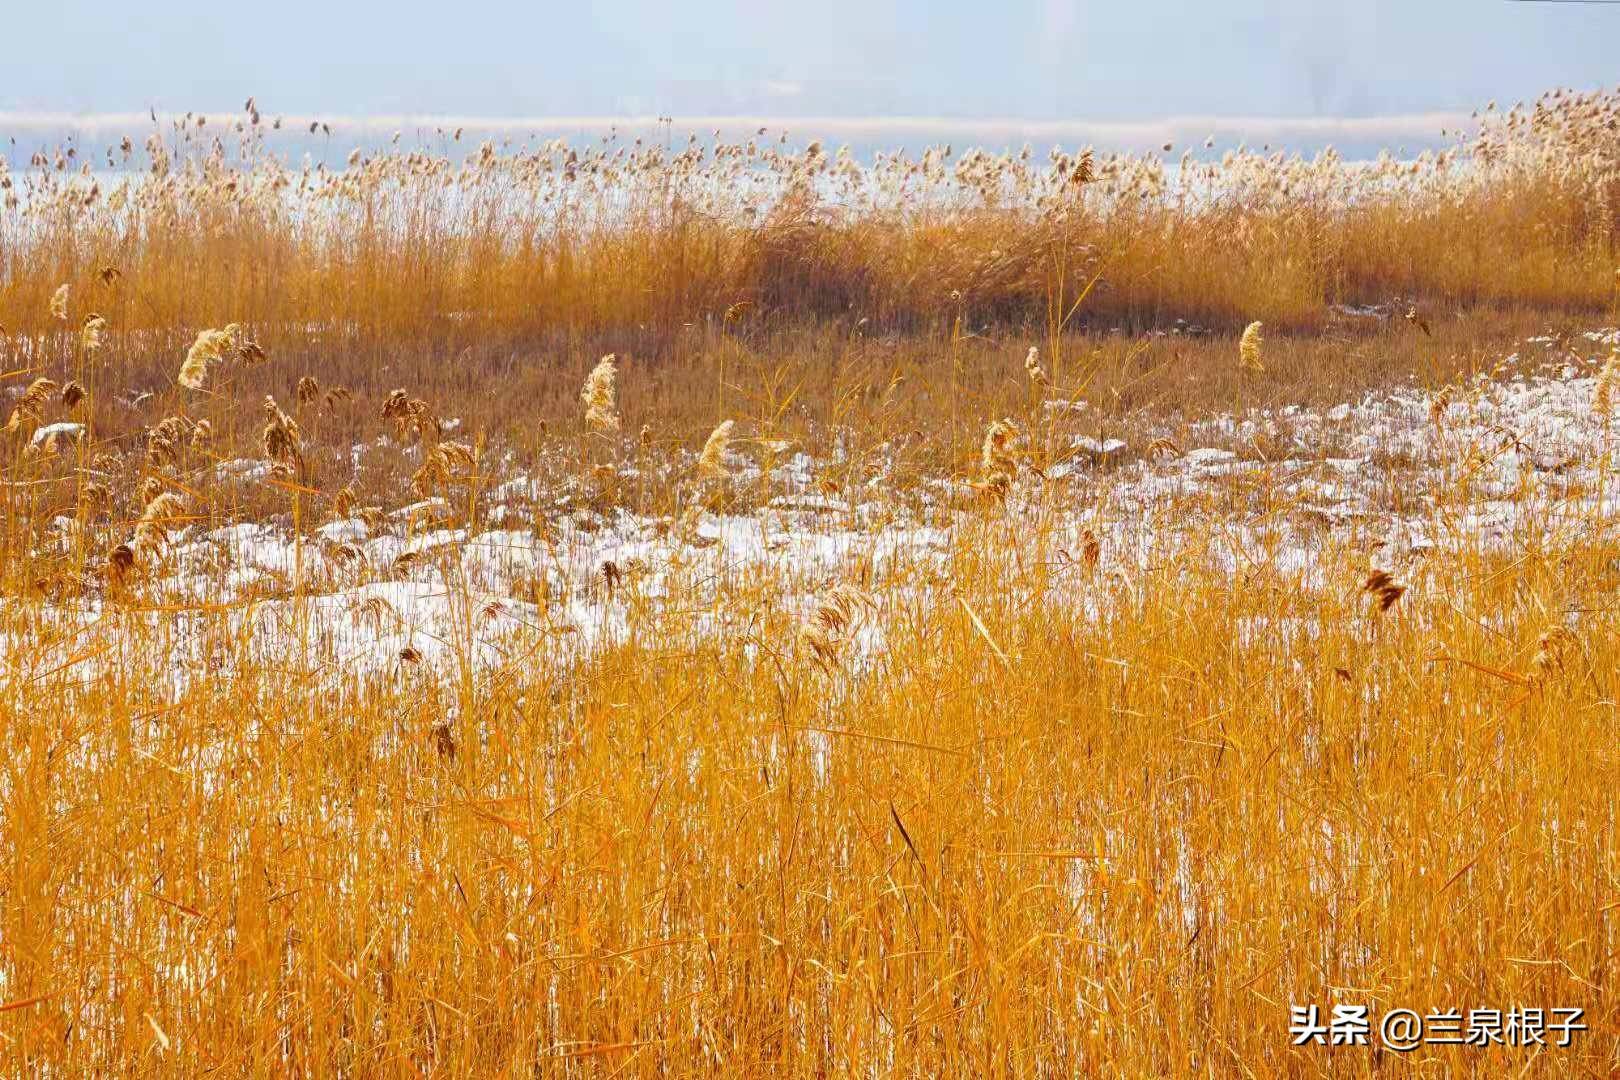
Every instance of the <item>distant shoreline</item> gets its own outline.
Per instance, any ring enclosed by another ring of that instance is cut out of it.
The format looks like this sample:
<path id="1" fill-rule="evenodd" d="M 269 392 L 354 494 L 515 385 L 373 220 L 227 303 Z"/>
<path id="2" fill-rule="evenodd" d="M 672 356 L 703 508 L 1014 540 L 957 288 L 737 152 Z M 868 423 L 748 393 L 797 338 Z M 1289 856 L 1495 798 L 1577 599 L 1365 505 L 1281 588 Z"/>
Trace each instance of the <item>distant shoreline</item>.
<path id="1" fill-rule="evenodd" d="M 647 116 L 474 117 L 421 115 L 335 116 L 285 115 L 278 130 L 275 114 L 264 113 L 261 125 L 267 144 L 280 153 L 333 163 L 354 150 L 388 145 L 397 133 L 402 146 L 451 147 L 457 129 L 471 146 L 488 139 L 535 143 L 564 138 L 571 142 L 596 142 L 607 135 L 684 145 L 694 134 L 700 144 L 712 144 L 717 129 L 723 141 L 767 140 L 801 146 L 813 139 L 850 146 L 856 157 L 950 143 L 958 149 L 1016 150 L 1028 142 L 1038 154 L 1057 144 L 1072 148 L 1093 145 L 1103 151 L 1144 152 L 1170 144 L 1176 155 L 1189 148 L 1202 156 L 1205 141 L 1213 139 L 1216 153 L 1242 145 L 1311 154 L 1331 145 L 1346 157 L 1370 157 L 1385 149 L 1438 149 L 1478 124 L 1464 111 L 1438 111 L 1385 116 L 1349 117 L 1182 116 L 1140 121 L 1066 120 L 990 117 L 695 116 L 674 118 L 672 124 Z M 154 129 L 151 113 L 0 112 L 0 149 L 17 169 L 32 154 L 72 140 L 99 146 L 127 135 L 139 141 Z M 205 122 L 202 137 L 237 137 L 236 125 L 247 121 L 242 113 L 202 113 Z M 158 113 L 158 126 L 167 136 L 188 113 Z M 310 124 L 324 125 L 331 130 L 309 133 Z"/>

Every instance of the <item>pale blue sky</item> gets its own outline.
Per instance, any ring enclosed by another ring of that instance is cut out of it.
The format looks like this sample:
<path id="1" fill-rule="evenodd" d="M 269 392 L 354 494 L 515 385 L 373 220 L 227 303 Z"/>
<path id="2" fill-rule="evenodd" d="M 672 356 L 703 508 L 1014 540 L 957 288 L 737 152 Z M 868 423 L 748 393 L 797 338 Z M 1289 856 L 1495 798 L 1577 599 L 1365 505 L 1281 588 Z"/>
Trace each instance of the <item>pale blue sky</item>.
<path id="1" fill-rule="evenodd" d="M 252 93 L 266 114 L 448 114 L 472 116 L 908 116 L 1128 120 L 1186 115 L 1365 116 L 1469 108 L 1495 96 L 1505 104 L 1559 84 L 1587 88 L 1620 81 L 1620 5 L 1516 3 L 1505 0 L 1206 0 L 1202 2 L 1067 0 L 811 0 L 807 2 L 626 0 L 600 4 L 520 3 L 513 0 L 402 0 L 387 4 L 341 0 L 284 0 L 264 4 L 162 0 L 117 3 L 56 0 L 12 6 L 0 24 L 0 112 L 234 111 Z"/>

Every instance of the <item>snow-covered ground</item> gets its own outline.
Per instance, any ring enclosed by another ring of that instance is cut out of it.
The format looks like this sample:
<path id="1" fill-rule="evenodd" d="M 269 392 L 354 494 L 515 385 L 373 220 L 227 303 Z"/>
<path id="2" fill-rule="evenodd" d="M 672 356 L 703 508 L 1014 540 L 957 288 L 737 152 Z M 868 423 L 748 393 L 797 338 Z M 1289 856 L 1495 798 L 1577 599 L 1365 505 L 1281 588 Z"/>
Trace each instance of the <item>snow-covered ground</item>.
<path id="1" fill-rule="evenodd" d="M 249 521 L 220 527 L 196 523 L 172 534 L 154 570 L 117 600 L 96 592 L 43 606 L 12 632 L 3 658 L 14 678 L 52 669 L 71 656 L 87 668 L 119 665 L 136 642 L 169 658 L 177 686 L 201 675 L 220 676 L 248 659 L 343 675 L 570 664 L 587 652 L 652 633 L 665 646 L 757 632 L 762 607 L 803 621 L 827 589 L 846 581 L 872 599 L 849 643 L 853 657 L 881 657 L 885 606 L 949 598 L 964 548 L 972 548 L 977 584 L 1047 565 L 1046 593 L 1091 610 L 1109 594 L 1076 582 L 1083 573 L 1126 585 L 1171 562 L 1311 589 L 1327 586 L 1354 550 L 1370 565 L 1413 576 L 1432 553 L 1512 549 L 1536 538 L 1605 529 L 1620 507 L 1609 419 L 1594 408 L 1599 372 L 1620 331 L 1596 331 L 1530 371 L 1517 355 L 1469 384 L 1431 391 L 1405 387 L 1327 409 L 1286 408 L 1179 424 L 1145 420 L 1075 437 L 1045 470 L 1023 467 L 1004 503 L 990 503 L 960 478 L 932 477 L 901 498 L 883 477 L 832 496 L 815 486 L 816 462 L 804 453 L 789 455 L 764 478 L 755 463 L 733 454 L 732 482 L 769 492 L 750 513 L 705 512 L 695 498 L 678 518 L 592 510 L 550 497 L 541 481 L 522 474 L 497 477 L 469 515 L 459 503 L 432 498 L 385 513 L 312 523 L 300 532 Z M 263 482 L 265 463 L 242 459 L 218 467 L 233 482 Z M 1545 358 L 1547 342 L 1531 341 L 1528 350 Z"/>

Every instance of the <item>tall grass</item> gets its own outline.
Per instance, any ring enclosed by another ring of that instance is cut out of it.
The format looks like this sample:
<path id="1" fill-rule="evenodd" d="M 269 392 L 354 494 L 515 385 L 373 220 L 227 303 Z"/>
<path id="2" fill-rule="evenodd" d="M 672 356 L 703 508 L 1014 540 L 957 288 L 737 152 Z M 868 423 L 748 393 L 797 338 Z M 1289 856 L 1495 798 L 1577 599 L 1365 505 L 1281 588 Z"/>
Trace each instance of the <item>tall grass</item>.
<path id="1" fill-rule="evenodd" d="M 860 673 L 795 655 L 791 623 L 768 607 L 749 639 L 707 644 L 676 618 L 562 676 L 519 663 L 469 687 L 412 673 L 364 677 L 277 661 L 169 695 L 163 628 L 126 613 L 119 660 L 90 682 L 74 677 L 75 644 L 29 631 L 26 609 L 7 608 L 5 631 L 30 643 L 13 662 L 1 782 L 3 1055 L 15 1073 L 654 1073 L 1199 1073 L 1316 1071 L 1323 1052 L 1289 1047 L 1284 1027 L 1290 1002 L 1359 1001 L 1424 1010 L 1533 1004 L 1585 1007 L 1592 1034 L 1545 1060 L 1545 1072 L 1604 1071 L 1614 1052 L 1615 1006 L 1604 991 L 1615 946 L 1612 730 L 1616 627 L 1605 610 L 1549 676 L 1532 664 L 1548 610 L 1613 590 L 1613 545 L 1512 560 L 1467 557 L 1432 568 L 1422 593 L 1374 616 L 1349 570 L 1341 591 L 1303 599 L 1276 585 L 1220 579 L 1190 560 L 1129 582 L 1074 577 L 1060 591 L 1110 595 L 1109 605 L 1045 601 L 1047 541 L 990 527 L 951 568 L 962 604 L 903 603 L 889 614 L 885 661 Z M 1433 1048 L 1430 1068 L 1501 1072 L 1530 1063 L 1528 1050 Z M 975 546 L 1012 543 L 1027 569 L 1010 572 Z M 743 586 L 724 600 L 741 611 L 766 601 Z"/>
<path id="2" fill-rule="evenodd" d="M 261 125 L 207 143 L 189 126 L 150 134 L 144 158 L 128 138 L 108 159 L 139 178 L 99 181 L 82 158 L 39 156 L 39 168 L 8 177 L 10 212 L 0 213 L 0 322 L 22 333 L 40 330 L 50 294 L 66 281 L 85 297 L 104 266 L 123 271 L 126 288 L 95 301 L 116 327 L 182 335 L 185 327 L 252 323 L 268 345 L 321 327 L 359 343 L 392 344 L 445 334 L 453 322 L 504 338 L 532 339 L 649 325 L 663 332 L 749 304 L 775 317 L 867 317 L 880 326 L 941 326 L 1038 315 L 1059 283 L 1099 278 L 1086 303 L 1086 319 L 1137 328 L 1182 318 L 1234 331 L 1256 317 L 1280 328 L 1320 328 L 1330 303 L 1387 302 L 1393 295 L 1441 306 L 1536 305 L 1591 311 L 1613 302 L 1620 175 L 1616 95 L 1559 93 L 1505 115 L 1488 113 L 1477 134 L 1412 161 L 1345 162 L 1330 150 L 1310 160 L 1239 149 L 1219 157 L 1120 156 L 947 153 L 947 147 L 863 163 L 814 143 L 797 152 L 753 142 L 672 151 L 610 141 L 578 151 L 558 142 L 504 153 L 487 143 L 460 160 L 419 150 L 355 154 L 344 171 L 288 167 Z"/>

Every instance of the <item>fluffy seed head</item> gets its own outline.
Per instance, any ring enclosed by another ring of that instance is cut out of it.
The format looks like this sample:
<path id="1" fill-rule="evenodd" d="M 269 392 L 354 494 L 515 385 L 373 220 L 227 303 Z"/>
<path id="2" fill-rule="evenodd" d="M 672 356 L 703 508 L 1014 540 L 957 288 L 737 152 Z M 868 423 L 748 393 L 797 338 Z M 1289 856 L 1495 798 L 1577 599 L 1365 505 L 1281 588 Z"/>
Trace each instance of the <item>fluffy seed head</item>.
<path id="1" fill-rule="evenodd" d="M 185 425 L 181 418 L 171 416 L 161 421 L 147 432 L 147 453 L 149 462 L 156 468 L 175 463 L 184 440 Z"/>
<path id="2" fill-rule="evenodd" d="M 24 392 L 10 415 L 6 428 L 6 432 L 15 432 L 26 423 L 37 424 L 42 421 L 44 408 L 47 401 L 58 392 L 58 384 L 48 378 L 42 377 L 34 380 Z"/>
<path id="3" fill-rule="evenodd" d="M 1263 339 L 1262 334 L 1263 324 L 1258 320 L 1249 324 L 1240 338 L 1239 347 L 1239 366 L 1243 370 L 1259 373 L 1265 370 L 1262 358 Z"/>
<path id="4" fill-rule="evenodd" d="M 581 399 L 585 407 L 585 422 L 590 429 L 601 431 L 617 431 L 620 426 L 620 420 L 616 407 L 615 393 L 616 375 L 616 358 L 614 354 L 608 354 L 601 359 L 588 375 L 581 392 Z"/>
<path id="5" fill-rule="evenodd" d="M 1032 345 L 1029 349 L 1024 362 L 1025 369 L 1031 381 L 1037 385 L 1044 386 L 1048 384 L 1048 377 L 1046 372 L 1039 362 L 1038 355 L 1038 347 Z"/>
<path id="6" fill-rule="evenodd" d="M 850 583 L 841 583 L 827 590 L 820 595 L 809 619 L 799 627 L 798 636 L 799 643 L 808 650 L 813 660 L 822 667 L 830 670 L 838 659 L 851 633 L 863 615 L 875 609 L 873 600 Z"/>
<path id="7" fill-rule="evenodd" d="M 1011 439 L 1017 434 L 1017 428 L 1009 418 L 992 421 L 987 429 L 981 452 L 981 470 L 987 479 L 1001 477 L 1010 481 L 1016 472 L 1016 462 L 1010 450 Z"/>
<path id="8" fill-rule="evenodd" d="M 227 350 L 235 347 L 234 334 L 235 327 L 231 326 L 221 330 L 207 329 L 200 332 L 191 347 L 177 377 L 178 383 L 190 389 L 201 389 L 205 383 L 210 365 L 219 363 L 224 357 Z"/>
<path id="9" fill-rule="evenodd" d="M 137 566 L 144 565 L 155 556 L 170 533 L 182 526 L 187 509 L 184 496 L 174 491 L 160 491 L 148 498 L 130 540 L 116 546 L 108 556 L 108 572 L 116 579 L 121 579 L 134 570 Z M 155 476 L 147 479 L 155 482 Z"/>
<path id="10" fill-rule="evenodd" d="M 1363 583 L 1362 590 L 1370 595 L 1377 605 L 1380 612 L 1388 611 L 1401 597 L 1405 591 L 1405 586 L 1398 584 L 1388 572 L 1380 570 L 1374 570 Z"/>
<path id="11" fill-rule="evenodd" d="M 467 482 L 475 471 L 477 459 L 476 452 L 466 444 L 443 441 L 424 453 L 422 464 L 412 476 L 412 487 L 421 497 L 427 498 L 434 490 L 444 488 L 450 484 Z"/>
<path id="12" fill-rule="evenodd" d="M 103 342 L 103 337 L 107 324 L 105 318 L 97 313 L 90 313 L 84 320 L 81 331 L 81 347 L 85 353 L 92 354 L 99 350 Z"/>
<path id="13" fill-rule="evenodd" d="M 399 421 L 407 416 L 408 395 L 403 388 L 396 388 L 390 392 L 384 402 L 381 414 L 381 419 Z"/>
<path id="14" fill-rule="evenodd" d="M 722 475 L 725 471 L 724 458 L 735 421 L 729 419 L 722 422 L 714 428 L 706 441 L 698 461 L 698 468 L 700 472 L 711 475 Z"/>
<path id="15" fill-rule="evenodd" d="M 268 420 L 261 436 L 261 444 L 266 458 L 274 463 L 290 466 L 301 466 L 301 431 L 295 421 L 282 410 L 272 397 L 267 395 L 262 406 Z"/>

